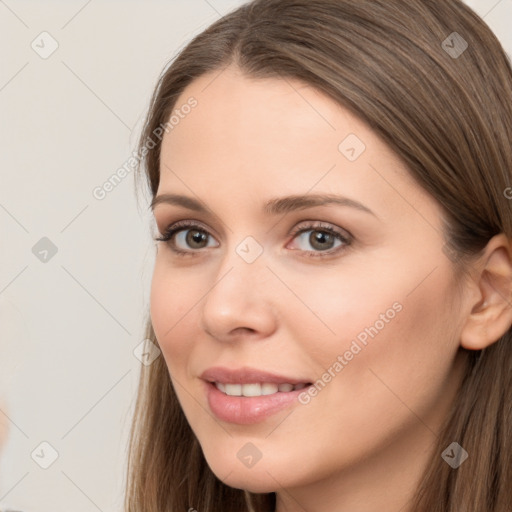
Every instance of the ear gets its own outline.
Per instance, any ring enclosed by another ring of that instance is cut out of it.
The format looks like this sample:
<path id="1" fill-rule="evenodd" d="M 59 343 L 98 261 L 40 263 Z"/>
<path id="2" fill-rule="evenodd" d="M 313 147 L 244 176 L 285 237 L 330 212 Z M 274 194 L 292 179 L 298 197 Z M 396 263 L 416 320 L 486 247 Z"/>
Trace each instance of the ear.
<path id="1" fill-rule="evenodd" d="M 477 300 L 473 299 L 472 309 L 461 331 L 461 345 L 465 348 L 471 350 L 481 350 L 495 342 L 509 330 L 512 324 L 512 241 L 507 239 L 508 238 L 502 233 L 491 238 L 475 266 L 475 271 L 473 275 L 474 283 L 478 287 Z"/>

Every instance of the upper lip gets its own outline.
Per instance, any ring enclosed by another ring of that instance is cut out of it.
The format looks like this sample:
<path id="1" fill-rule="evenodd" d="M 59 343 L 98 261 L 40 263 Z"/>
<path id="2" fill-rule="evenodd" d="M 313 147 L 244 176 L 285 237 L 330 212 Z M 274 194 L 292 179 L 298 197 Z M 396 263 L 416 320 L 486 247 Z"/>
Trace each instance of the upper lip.
<path id="1" fill-rule="evenodd" d="M 211 382 L 239 384 L 260 383 L 270 383 L 281 384 L 288 383 L 293 385 L 303 383 L 310 383 L 311 381 L 305 379 L 301 379 L 275 374 L 249 367 L 245 367 L 236 369 L 229 369 L 231 368 L 216 366 L 218 367 L 212 367 L 206 370 L 201 374 L 201 379 Z"/>

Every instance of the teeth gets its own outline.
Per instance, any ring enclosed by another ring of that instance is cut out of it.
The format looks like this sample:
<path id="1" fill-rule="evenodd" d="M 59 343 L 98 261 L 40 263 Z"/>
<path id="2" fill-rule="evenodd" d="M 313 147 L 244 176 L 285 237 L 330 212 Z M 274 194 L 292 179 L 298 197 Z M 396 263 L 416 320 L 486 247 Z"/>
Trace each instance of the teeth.
<path id="1" fill-rule="evenodd" d="M 230 396 L 242 396 L 242 385 L 240 384 L 225 384 L 225 393 Z"/>
<path id="2" fill-rule="evenodd" d="M 261 384 L 257 383 L 253 384 L 245 384 L 241 386 L 242 391 L 242 395 L 246 397 L 257 396 L 261 396 L 262 392 L 261 391 Z"/>
<path id="3" fill-rule="evenodd" d="M 278 386 L 277 384 L 267 383 L 262 383 L 261 386 L 261 393 L 262 395 L 266 395 L 273 394 L 278 392 Z"/>
<path id="4" fill-rule="evenodd" d="M 215 386 L 222 392 L 230 396 L 238 396 L 251 397 L 268 395 L 280 392 L 289 392 L 296 389 L 303 389 L 307 385 L 304 383 L 294 385 L 287 383 L 282 384 L 266 383 L 233 384 L 215 382 Z"/>

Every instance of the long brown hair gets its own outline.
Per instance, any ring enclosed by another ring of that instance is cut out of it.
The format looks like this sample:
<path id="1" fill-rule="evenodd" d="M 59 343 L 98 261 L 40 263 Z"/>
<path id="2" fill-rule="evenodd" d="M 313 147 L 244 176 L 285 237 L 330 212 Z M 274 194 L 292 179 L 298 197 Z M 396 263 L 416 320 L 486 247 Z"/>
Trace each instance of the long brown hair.
<path id="1" fill-rule="evenodd" d="M 207 72 L 219 71 L 233 62 L 249 77 L 290 77 L 312 85 L 366 122 L 401 158 L 417 181 L 442 206 L 447 220 L 443 235 L 455 270 L 462 272 L 493 236 L 501 232 L 512 240 L 512 202 L 504 192 L 512 185 L 512 68 L 506 52 L 485 22 L 460 0 L 255 0 L 231 11 L 193 39 L 162 73 L 154 93 L 138 147 L 144 157 L 140 168 L 151 195 L 155 196 L 159 184 L 161 131 L 173 112 L 178 97 L 191 82 Z M 467 370 L 411 507 L 416 512 L 510 512 L 512 500 L 512 332 L 510 328 L 501 339 L 481 351 L 469 351 Z M 210 470 L 175 395 L 163 357 L 159 357 L 152 365 L 142 368 L 130 439 L 125 512 L 178 512 L 194 509 L 200 512 L 268 512 L 275 509 L 275 493 L 255 494 L 226 486 Z M 455 440 L 471 455 L 456 471 L 441 458 L 441 452 Z M 158 343 L 148 315 L 146 337 Z M 143 150 L 149 140 L 153 142 L 151 151 Z"/>

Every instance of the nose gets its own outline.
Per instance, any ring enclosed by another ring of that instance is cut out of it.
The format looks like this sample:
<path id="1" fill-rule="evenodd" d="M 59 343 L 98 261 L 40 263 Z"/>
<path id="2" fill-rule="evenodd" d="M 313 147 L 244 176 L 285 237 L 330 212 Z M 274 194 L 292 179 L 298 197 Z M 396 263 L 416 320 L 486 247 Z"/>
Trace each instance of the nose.
<path id="1" fill-rule="evenodd" d="M 219 341 L 228 342 L 238 341 L 242 338 L 261 339 L 271 335 L 276 330 L 276 283 L 272 280 L 273 275 L 266 266 L 263 254 L 255 261 L 248 263 L 234 249 L 230 249 L 216 268 L 215 275 L 210 284 L 210 288 L 201 304 L 201 328 L 211 336 Z"/>

